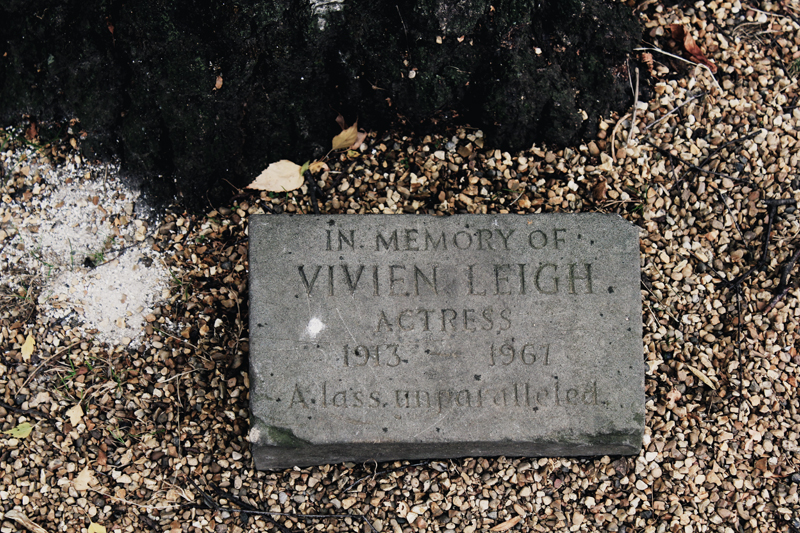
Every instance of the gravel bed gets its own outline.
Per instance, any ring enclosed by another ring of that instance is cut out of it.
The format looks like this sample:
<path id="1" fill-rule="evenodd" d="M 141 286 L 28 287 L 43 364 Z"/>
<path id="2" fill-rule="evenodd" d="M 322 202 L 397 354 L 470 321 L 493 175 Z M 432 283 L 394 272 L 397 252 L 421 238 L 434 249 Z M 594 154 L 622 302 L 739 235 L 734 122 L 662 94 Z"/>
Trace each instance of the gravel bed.
<path id="1" fill-rule="evenodd" d="M 317 175 L 320 213 L 468 213 L 615 212 L 640 227 L 647 415 L 644 449 L 636 457 L 551 458 L 465 458 L 461 460 L 332 465 L 275 472 L 253 471 L 248 436 L 247 221 L 252 213 L 313 213 L 307 188 L 285 194 L 245 193 L 201 216 L 173 211 L 157 216 L 130 204 L 136 193 L 107 166 L 86 166 L 69 142 L 43 145 L 11 130 L 1 133 L 0 249 L 0 455 L 0 531 L 64 532 L 431 531 L 789 532 L 800 532 L 800 429 L 797 259 L 800 254 L 798 139 L 800 129 L 800 3 L 698 2 L 689 8 L 637 2 L 646 31 L 640 58 L 653 72 L 652 100 L 632 106 L 630 114 L 605 117 L 596 140 L 558 151 L 541 145 L 513 155 L 494 145 L 478 129 L 462 128 L 434 138 L 372 131 L 359 149 L 329 156 L 327 172 Z M 141 280 L 142 286 L 124 296 L 148 295 L 133 308 L 108 307 L 123 318 L 119 336 L 98 326 L 104 320 L 85 311 L 92 303 L 65 296 L 54 313 L 51 295 L 63 273 L 75 289 L 90 276 Z M 49 259 L 38 252 L 34 228 L 52 228 L 82 208 L 81 198 L 93 208 L 71 228 L 95 228 L 85 250 L 62 248 Z M 669 24 L 683 24 L 718 71 L 685 63 L 683 49 L 671 39 Z M 85 184 L 72 207 L 57 204 L 70 179 Z M 140 272 L 160 269 L 164 274 L 145 281 Z M 104 223 L 118 229 L 107 243 Z"/>

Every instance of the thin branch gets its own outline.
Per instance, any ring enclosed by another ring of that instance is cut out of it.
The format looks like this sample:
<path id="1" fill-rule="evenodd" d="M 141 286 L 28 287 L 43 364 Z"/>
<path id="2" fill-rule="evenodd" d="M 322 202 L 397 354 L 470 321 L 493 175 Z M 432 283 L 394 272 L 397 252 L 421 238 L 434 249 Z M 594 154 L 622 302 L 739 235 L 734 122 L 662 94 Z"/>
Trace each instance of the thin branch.
<path id="1" fill-rule="evenodd" d="M 671 115 L 675 113 L 683 107 L 687 105 L 691 102 L 699 98 L 706 96 L 707 92 L 702 92 L 690 98 L 683 103 L 673 108 L 668 112 L 664 115 L 658 119 L 652 122 L 644 128 L 646 131 L 653 127 L 657 125 Z"/>
<path id="2" fill-rule="evenodd" d="M 639 48 L 634 48 L 634 51 L 654 51 L 668 56 L 695 66 L 697 67 L 701 67 L 707 70 L 712 79 L 722 95 L 723 91 L 710 68 L 706 65 L 694 62 L 681 57 L 676 55 L 654 47 L 641 47 Z"/>

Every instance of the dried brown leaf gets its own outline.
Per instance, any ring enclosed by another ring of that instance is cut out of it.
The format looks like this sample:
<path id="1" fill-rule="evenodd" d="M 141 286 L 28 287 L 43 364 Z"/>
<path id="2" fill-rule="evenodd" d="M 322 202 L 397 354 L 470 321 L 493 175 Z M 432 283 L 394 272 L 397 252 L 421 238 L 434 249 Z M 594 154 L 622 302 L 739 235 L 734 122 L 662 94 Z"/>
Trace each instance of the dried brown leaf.
<path id="1" fill-rule="evenodd" d="M 705 384 L 713 390 L 716 390 L 716 387 L 709 377 L 699 370 L 690 365 L 685 366 L 697 377 Z"/>
<path id="2" fill-rule="evenodd" d="M 356 140 L 350 147 L 351 150 L 357 150 L 361 145 L 364 141 L 367 135 L 367 132 L 358 132 Z"/>
<path id="3" fill-rule="evenodd" d="M 606 199 L 607 183 L 604 179 L 600 179 L 594 186 L 592 192 L 593 198 L 596 203 L 602 202 Z"/>
<path id="4" fill-rule="evenodd" d="M 300 172 L 301 166 L 287 160 L 282 160 L 271 164 L 246 188 L 276 192 L 281 192 L 294 190 L 300 188 L 304 182 L 304 178 Z"/>
<path id="5" fill-rule="evenodd" d="M 70 419 L 72 426 L 77 426 L 81 421 L 84 413 L 82 409 L 80 404 L 77 404 L 65 412 Z"/>
<path id="6" fill-rule="evenodd" d="M 27 529 L 32 533 L 49 533 L 45 529 L 40 526 L 29 519 L 26 515 L 19 511 L 13 509 L 5 513 L 5 518 L 13 520 Z"/>
<path id="7" fill-rule="evenodd" d="M 313 173 L 326 172 L 330 170 L 327 164 L 321 161 L 315 161 L 309 165 L 309 170 Z"/>
<path id="8" fill-rule="evenodd" d="M 342 130 L 344 130 L 347 128 L 346 123 L 344 117 L 340 114 L 339 114 L 336 119 L 337 125 L 338 123 Z"/>
<path id="9" fill-rule="evenodd" d="M 29 333 L 26 340 L 22 346 L 21 350 L 21 354 L 24 361 L 27 362 L 30 360 L 32 354 L 35 348 L 35 341 L 34 337 Z"/>
<path id="10" fill-rule="evenodd" d="M 76 477 L 73 481 L 73 486 L 76 490 L 80 491 L 84 491 L 89 489 L 90 485 L 96 484 L 96 482 L 93 476 L 93 472 L 89 466 L 87 465 Z"/>
<path id="11" fill-rule="evenodd" d="M 684 25 L 678 24 L 670 24 L 670 29 L 673 39 L 677 42 L 683 45 L 684 50 L 688 53 L 692 61 L 705 65 L 710 69 L 712 73 L 716 73 L 717 69 L 716 65 L 706 58 L 704 54 L 691 35 L 686 29 Z"/>
<path id="12" fill-rule="evenodd" d="M 358 138 L 358 134 L 357 121 L 351 126 L 344 130 L 333 138 L 332 143 L 332 150 L 345 149 L 350 147 L 355 143 Z"/>
<path id="13" fill-rule="evenodd" d="M 521 520 L 521 516 L 516 516 L 502 523 L 497 525 L 490 529 L 490 531 L 495 532 L 501 532 L 506 531 L 510 529 L 516 525 Z"/>

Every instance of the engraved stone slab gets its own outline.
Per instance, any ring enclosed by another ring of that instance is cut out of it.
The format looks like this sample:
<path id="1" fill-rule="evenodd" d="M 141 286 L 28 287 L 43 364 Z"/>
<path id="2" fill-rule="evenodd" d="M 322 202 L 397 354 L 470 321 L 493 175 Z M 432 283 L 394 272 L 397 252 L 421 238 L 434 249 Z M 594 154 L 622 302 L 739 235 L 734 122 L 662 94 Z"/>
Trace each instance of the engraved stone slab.
<path id="1" fill-rule="evenodd" d="M 349 461 L 482 456 L 564 456 L 638 453 L 642 443 L 645 413 L 638 229 L 614 214 L 554 214 L 550 215 L 362 216 L 251 216 L 250 225 L 250 387 L 252 419 L 250 439 L 257 468 L 266 469 Z"/>

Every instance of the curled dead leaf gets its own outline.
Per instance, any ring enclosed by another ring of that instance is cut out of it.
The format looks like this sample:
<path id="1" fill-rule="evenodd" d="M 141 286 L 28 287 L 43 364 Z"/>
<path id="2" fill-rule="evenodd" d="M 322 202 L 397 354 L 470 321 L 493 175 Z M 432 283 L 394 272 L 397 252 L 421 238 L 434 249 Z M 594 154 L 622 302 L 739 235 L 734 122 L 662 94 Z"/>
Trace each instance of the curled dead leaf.
<path id="1" fill-rule="evenodd" d="M 716 387 L 713 381 L 705 374 L 696 368 L 690 365 L 685 366 L 698 378 L 705 384 L 713 390 L 716 390 Z"/>
<path id="2" fill-rule="evenodd" d="M 326 172 L 330 170 L 327 164 L 321 161 L 315 161 L 309 165 L 309 170 L 315 174 L 321 172 Z"/>
<path id="3" fill-rule="evenodd" d="M 96 480 L 94 479 L 93 472 L 88 465 L 74 478 L 73 482 L 73 486 L 76 490 L 80 491 L 84 491 L 89 489 L 90 485 L 96 484 Z"/>
<path id="4" fill-rule="evenodd" d="M 705 57 L 702 51 L 684 25 L 678 24 L 671 24 L 669 27 L 673 38 L 677 43 L 682 44 L 684 49 L 689 55 L 691 60 L 706 66 L 710 69 L 712 73 L 716 73 L 717 69 L 715 64 Z"/>
<path id="5" fill-rule="evenodd" d="M 5 513 L 5 518 L 13 520 L 24 527 L 32 533 L 47 533 L 47 531 L 43 528 L 31 520 L 23 513 L 19 511 L 13 509 Z"/>
<path id="6" fill-rule="evenodd" d="M 349 148 L 357 141 L 359 134 L 356 121 L 352 126 L 344 130 L 333 138 L 332 143 L 332 150 L 335 150 Z"/>
<path id="7" fill-rule="evenodd" d="M 600 179 L 594 186 L 592 192 L 593 198 L 596 203 L 600 203 L 606 200 L 607 183 L 604 179 Z"/>
<path id="8" fill-rule="evenodd" d="M 287 160 L 282 160 L 271 164 L 246 188 L 276 192 L 282 192 L 294 190 L 300 188 L 304 182 L 304 178 L 301 173 L 301 166 Z"/>

